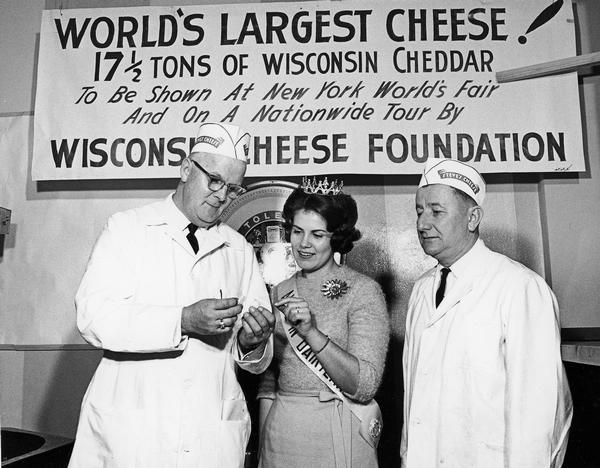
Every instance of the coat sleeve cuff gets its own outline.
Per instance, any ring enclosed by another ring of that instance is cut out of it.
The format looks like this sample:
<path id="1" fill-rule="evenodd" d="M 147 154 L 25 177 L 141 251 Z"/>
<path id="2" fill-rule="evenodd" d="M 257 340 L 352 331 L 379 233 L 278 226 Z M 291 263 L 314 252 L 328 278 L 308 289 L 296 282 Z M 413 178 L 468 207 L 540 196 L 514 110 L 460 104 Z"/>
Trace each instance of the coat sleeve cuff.
<path id="1" fill-rule="evenodd" d="M 260 346 L 246 354 L 242 354 L 237 337 L 233 347 L 233 357 L 239 367 L 249 372 L 257 374 L 264 372 L 269 365 L 273 356 L 273 340 L 271 335 L 264 346 Z"/>

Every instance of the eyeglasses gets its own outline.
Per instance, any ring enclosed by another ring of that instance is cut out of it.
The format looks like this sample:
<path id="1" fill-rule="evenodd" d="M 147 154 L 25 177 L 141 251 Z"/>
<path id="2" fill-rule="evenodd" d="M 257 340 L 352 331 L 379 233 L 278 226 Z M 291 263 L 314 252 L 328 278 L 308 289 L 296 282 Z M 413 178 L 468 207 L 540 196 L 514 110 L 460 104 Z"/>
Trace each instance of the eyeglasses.
<path id="1" fill-rule="evenodd" d="M 227 195 L 230 199 L 234 199 L 245 193 L 247 190 L 243 187 L 239 185 L 235 184 L 226 183 L 221 177 L 215 174 L 210 173 L 203 168 L 198 162 L 190 158 L 191 162 L 202 172 L 209 178 L 208 187 L 211 191 L 215 192 L 220 190 L 226 186 L 227 188 Z"/>

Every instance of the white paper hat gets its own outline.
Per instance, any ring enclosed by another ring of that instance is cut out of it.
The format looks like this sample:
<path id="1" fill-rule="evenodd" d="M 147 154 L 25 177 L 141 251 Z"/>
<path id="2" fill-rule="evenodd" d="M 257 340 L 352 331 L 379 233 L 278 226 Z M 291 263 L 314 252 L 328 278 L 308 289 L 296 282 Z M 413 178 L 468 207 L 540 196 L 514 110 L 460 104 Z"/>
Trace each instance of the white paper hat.
<path id="1" fill-rule="evenodd" d="M 201 152 L 228 157 L 248 162 L 248 156 L 250 139 L 250 135 L 236 126 L 219 123 L 204 123 L 200 127 L 191 152 L 194 153 Z"/>
<path id="2" fill-rule="evenodd" d="M 471 197 L 478 205 L 482 204 L 485 197 L 486 189 L 485 182 L 479 172 L 472 167 L 462 162 L 446 159 L 428 159 L 425 166 L 419 185 L 419 187 L 434 184 L 441 184 L 453 187 L 461 191 Z"/>

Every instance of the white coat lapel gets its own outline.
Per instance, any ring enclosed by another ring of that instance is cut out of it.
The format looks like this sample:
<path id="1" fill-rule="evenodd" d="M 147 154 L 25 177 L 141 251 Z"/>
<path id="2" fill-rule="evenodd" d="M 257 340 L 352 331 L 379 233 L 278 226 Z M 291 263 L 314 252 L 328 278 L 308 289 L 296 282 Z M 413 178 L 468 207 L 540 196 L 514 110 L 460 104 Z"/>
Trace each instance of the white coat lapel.
<path id="1" fill-rule="evenodd" d="M 165 230 L 165 234 L 167 235 L 176 243 L 192 256 L 195 255 L 191 246 L 189 242 L 185 236 L 186 236 L 187 231 L 184 231 L 171 227 Z"/>
<path id="2" fill-rule="evenodd" d="M 199 250 L 196 255 L 186 237 L 187 230 L 180 230 L 173 226 L 170 227 L 166 227 L 165 232 L 172 240 L 183 248 L 190 256 L 195 257 L 197 261 L 219 248 L 223 245 L 227 243 L 224 237 L 214 228 L 208 230 L 204 229 L 199 229 L 196 233 L 199 246 Z"/>
<path id="3" fill-rule="evenodd" d="M 194 256 L 193 250 L 186 237 L 187 232 L 184 228 L 189 222 L 181 212 L 177 209 L 172 200 L 172 193 L 164 200 L 147 206 L 140 216 L 142 221 L 148 226 L 151 226 L 161 230 L 163 234 L 169 238 L 192 256 Z"/>
<path id="4" fill-rule="evenodd" d="M 469 276 L 460 276 L 456 281 L 452 288 L 448 292 L 438 307 L 433 311 L 429 325 L 433 324 L 440 319 L 458 303 L 460 302 L 462 298 L 470 292 L 473 286 L 473 278 Z M 432 304 L 435 308 L 435 303 L 433 300 Z"/>
<path id="5" fill-rule="evenodd" d="M 431 306 L 433 311 L 429 324 L 431 325 L 441 318 L 458 304 L 473 288 L 474 284 L 482 280 L 487 271 L 494 268 L 493 264 L 488 254 L 490 252 L 482 241 L 478 240 L 473 247 L 465 256 L 461 258 L 450 267 L 456 277 L 456 281 L 448 290 L 447 294 L 442 301 L 437 309 L 435 307 L 435 292 L 433 293 Z"/>
<path id="6" fill-rule="evenodd" d="M 202 230 L 198 236 L 197 234 L 199 245 L 199 250 L 196 256 L 198 260 L 216 250 L 227 243 L 225 238 L 221 235 L 217 227 L 206 230 Z"/>
<path id="7" fill-rule="evenodd" d="M 148 224 L 155 227 L 153 228 L 162 230 L 162 234 L 173 242 L 177 244 L 191 256 L 195 256 L 192 248 L 185 236 L 187 231 L 180 230 L 178 227 L 171 225 L 166 222 L 159 222 L 161 223 Z"/>
<path id="8" fill-rule="evenodd" d="M 194 254 L 193 250 L 186 237 L 187 230 L 182 228 L 189 222 L 177 209 L 173 203 L 171 194 L 165 200 L 148 206 L 143 215 L 142 221 L 149 226 L 156 226 L 163 229 L 163 233 L 184 249 L 191 256 L 195 256 L 197 261 L 224 245 L 228 244 L 227 238 L 221 233 L 219 224 L 207 229 L 197 229 L 196 234 L 199 245 L 199 250 L 197 254 Z"/>

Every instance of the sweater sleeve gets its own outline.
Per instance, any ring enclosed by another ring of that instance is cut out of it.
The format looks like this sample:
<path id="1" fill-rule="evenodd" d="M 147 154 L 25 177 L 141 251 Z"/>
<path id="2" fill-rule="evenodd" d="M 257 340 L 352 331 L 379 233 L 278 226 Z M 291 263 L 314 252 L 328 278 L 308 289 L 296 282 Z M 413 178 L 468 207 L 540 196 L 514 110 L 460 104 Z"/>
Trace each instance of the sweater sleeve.
<path id="1" fill-rule="evenodd" d="M 348 395 L 351 399 L 361 402 L 367 402 L 373 399 L 380 385 L 384 369 L 390 331 L 389 319 L 385 299 L 380 287 L 376 282 L 366 277 L 362 277 L 360 281 L 356 282 L 352 307 L 348 315 L 348 352 L 356 357 L 359 363 L 359 381 L 357 391 L 352 395 Z"/>

